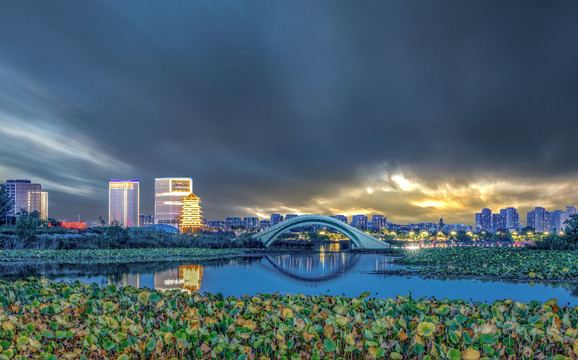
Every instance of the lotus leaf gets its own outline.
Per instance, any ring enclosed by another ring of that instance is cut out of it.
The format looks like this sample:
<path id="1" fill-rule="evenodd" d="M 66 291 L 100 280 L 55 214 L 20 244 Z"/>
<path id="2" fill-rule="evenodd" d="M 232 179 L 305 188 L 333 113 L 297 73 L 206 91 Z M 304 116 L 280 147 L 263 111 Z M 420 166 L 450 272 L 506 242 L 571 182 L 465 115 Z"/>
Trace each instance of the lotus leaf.
<path id="1" fill-rule="evenodd" d="M 428 337 L 432 335 L 435 331 L 436 329 L 436 325 L 430 322 L 425 321 L 427 322 L 422 322 L 418 324 L 417 328 L 417 332 L 420 336 L 424 337 Z"/>

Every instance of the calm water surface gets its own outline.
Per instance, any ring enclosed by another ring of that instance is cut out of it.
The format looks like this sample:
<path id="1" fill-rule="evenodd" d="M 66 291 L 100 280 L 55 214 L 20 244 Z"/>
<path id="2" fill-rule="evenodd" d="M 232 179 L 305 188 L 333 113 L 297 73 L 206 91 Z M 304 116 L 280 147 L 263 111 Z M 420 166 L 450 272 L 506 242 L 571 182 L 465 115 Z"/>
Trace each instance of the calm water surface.
<path id="1" fill-rule="evenodd" d="M 237 258 L 219 261 L 195 262 L 169 262 L 104 265 L 0 264 L 0 277 L 8 279 L 25 278 L 29 276 L 41 277 L 59 281 L 72 281 L 79 280 L 86 283 L 96 283 L 103 285 L 131 286 L 161 290 L 172 289 L 193 292 L 219 292 L 227 296 L 254 295 L 259 293 L 320 294 L 344 295 L 353 297 L 369 290 L 372 296 L 384 298 L 410 294 L 414 297 L 458 298 L 492 302 L 497 299 L 509 298 L 526 302 L 533 300 L 545 301 L 552 298 L 558 298 L 560 304 L 578 305 L 578 283 L 537 284 L 467 280 L 424 279 L 417 277 L 383 276 L 366 273 L 375 270 L 397 268 L 388 262 L 389 256 L 373 254 L 354 254 L 342 252 L 326 252 L 310 254 L 285 254 Z"/>

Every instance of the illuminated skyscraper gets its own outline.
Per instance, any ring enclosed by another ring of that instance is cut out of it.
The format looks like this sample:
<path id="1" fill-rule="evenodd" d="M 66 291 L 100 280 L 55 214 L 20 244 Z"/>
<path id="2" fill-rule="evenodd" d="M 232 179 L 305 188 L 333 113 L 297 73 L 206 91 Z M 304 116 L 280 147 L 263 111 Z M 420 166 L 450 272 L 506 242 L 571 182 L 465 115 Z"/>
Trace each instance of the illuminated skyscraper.
<path id="1" fill-rule="evenodd" d="M 109 183 L 109 225 L 111 225 L 113 221 L 118 221 L 123 227 L 139 227 L 139 203 L 140 195 L 139 180 L 137 179 L 125 181 L 121 180 L 111 179 Z"/>
<path id="2" fill-rule="evenodd" d="M 11 210 L 8 216 L 15 216 L 22 210 L 23 210 L 29 213 L 36 211 L 41 212 L 41 184 L 34 184 L 29 180 L 7 180 L 5 184 L 8 190 L 8 193 L 13 205 Z"/>
<path id="3" fill-rule="evenodd" d="M 40 213 L 41 219 L 46 220 L 48 217 L 48 193 L 46 192 L 41 192 L 41 208 Z"/>
<path id="4" fill-rule="evenodd" d="M 183 203 L 183 198 L 192 193 L 193 189 L 193 180 L 190 178 L 178 178 L 155 178 L 155 211 L 154 218 L 155 224 L 166 224 L 178 228 L 181 214 L 181 210 Z"/>
<path id="5" fill-rule="evenodd" d="M 195 231 L 202 228 L 203 226 L 201 214 L 200 198 L 196 196 L 192 193 L 191 193 L 182 200 L 182 205 L 180 215 L 180 228 L 182 232 Z"/>

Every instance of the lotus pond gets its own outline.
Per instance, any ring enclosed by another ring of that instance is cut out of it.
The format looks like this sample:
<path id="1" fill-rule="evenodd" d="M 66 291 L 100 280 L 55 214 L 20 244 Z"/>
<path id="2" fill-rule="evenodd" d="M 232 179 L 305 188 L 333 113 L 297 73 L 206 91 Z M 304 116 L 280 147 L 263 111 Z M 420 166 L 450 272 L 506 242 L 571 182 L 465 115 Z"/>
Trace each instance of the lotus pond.
<path id="1" fill-rule="evenodd" d="M 357 359 L 376 358 L 399 359 L 460 359 L 475 360 L 483 358 L 556 359 L 576 358 L 578 351 L 578 307 L 559 306 L 554 298 L 544 303 L 535 301 L 524 303 L 508 299 L 491 303 L 472 303 L 462 300 L 439 300 L 399 296 L 385 299 L 370 298 L 366 292 L 354 298 L 341 296 L 267 295 L 234 297 L 208 294 L 190 294 L 177 290 L 162 292 L 132 287 L 102 286 L 91 284 L 31 280 L 0 281 L 0 358 L 87 359 L 167 359 L 198 358 L 247 359 L 317 359 L 328 358 Z"/>
<path id="2" fill-rule="evenodd" d="M 552 251 L 502 247 L 490 248 L 464 247 L 451 247 L 449 248 L 430 248 L 417 251 L 408 251 L 405 256 L 392 260 L 398 264 L 419 266 L 411 269 L 413 274 L 428 275 L 482 277 L 500 279 L 537 281 L 535 280 L 578 280 L 578 251 Z M 408 272 L 404 270 L 397 273 Z"/>

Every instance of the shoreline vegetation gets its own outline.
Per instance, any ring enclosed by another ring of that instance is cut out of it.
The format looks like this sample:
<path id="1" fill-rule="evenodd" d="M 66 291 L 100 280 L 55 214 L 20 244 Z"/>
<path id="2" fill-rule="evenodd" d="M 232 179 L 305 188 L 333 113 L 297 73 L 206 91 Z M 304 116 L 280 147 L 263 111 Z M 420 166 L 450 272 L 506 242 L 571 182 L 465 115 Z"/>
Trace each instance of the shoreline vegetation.
<path id="1" fill-rule="evenodd" d="M 404 256 L 391 259 L 392 264 L 408 266 L 408 269 L 375 271 L 375 273 L 386 275 L 436 276 L 462 278 L 476 278 L 529 281 L 578 281 L 578 252 L 571 250 L 538 250 L 523 248 L 492 247 L 488 248 L 466 247 L 450 247 L 448 248 L 428 248 L 415 251 L 406 251 Z"/>
<path id="2" fill-rule="evenodd" d="M 357 297 L 262 294 L 258 296 L 226 297 L 220 294 L 189 294 L 178 291 L 159 291 L 126 287 L 87 285 L 79 282 L 61 283 L 31 278 L 12 282 L 0 280 L 0 342 L 2 359 L 19 359 L 33 357 L 47 359 L 79 359 L 104 358 L 124 360 L 133 358 L 152 359 L 208 358 L 225 359 L 433 359 L 437 358 L 478 360 L 484 358 L 552 359 L 559 360 L 578 357 L 578 307 L 558 306 L 556 298 L 543 303 L 535 301 L 523 303 L 508 299 L 490 304 L 460 300 L 413 298 L 409 295 L 386 299 L 375 299 L 364 293 Z"/>

